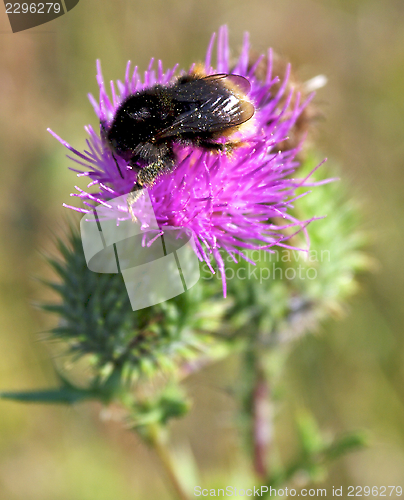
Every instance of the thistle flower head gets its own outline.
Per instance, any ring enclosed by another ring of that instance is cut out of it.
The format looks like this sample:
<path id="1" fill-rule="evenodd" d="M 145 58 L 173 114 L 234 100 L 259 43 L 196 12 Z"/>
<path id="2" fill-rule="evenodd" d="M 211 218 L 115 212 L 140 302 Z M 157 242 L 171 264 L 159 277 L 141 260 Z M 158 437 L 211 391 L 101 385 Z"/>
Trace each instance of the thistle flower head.
<path id="1" fill-rule="evenodd" d="M 200 148 L 181 144 L 175 145 L 176 167 L 174 171 L 159 177 L 148 191 L 159 227 L 163 232 L 165 227 L 181 227 L 192 232 L 198 259 L 206 262 L 212 271 L 211 258 L 215 258 L 223 279 L 223 288 L 225 292 L 224 262 L 219 250 L 227 252 L 236 261 L 238 256 L 248 260 L 246 250 L 264 248 L 270 251 L 273 245 L 287 246 L 286 241 L 294 231 L 287 228 L 303 229 L 308 221 L 298 221 L 289 213 L 297 188 L 307 184 L 307 180 L 295 180 L 292 176 L 298 166 L 296 158 L 302 144 L 285 147 L 286 142 L 307 106 L 311 96 L 303 98 L 287 84 L 291 68 L 287 66 L 283 81 L 273 74 L 273 56 L 270 49 L 267 55 L 253 59 L 250 53 L 248 36 L 245 37 L 241 54 L 235 64 L 231 65 L 226 27 L 219 30 L 216 67 L 212 67 L 212 55 L 215 36 L 211 38 L 204 65 L 205 74 L 228 73 L 240 75 L 249 80 L 252 87 L 248 97 L 255 107 L 255 114 L 248 126 L 238 132 L 242 144 L 229 154 L 207 152 Z M 109 200 L 130 192 L 136 181 L 136 174 L 122 157 L 114 158 L 108 145 L 102 137 L 103 131 L 110 125 L 121 102 L 130 95 L 158 84 L 169 85 L 177 71 L 177 67 L 164 71 L 160 60 L 155 71 L 152 60 L 142 79 L 136 66 L 133 72 L 128 61 L 124 81 L 111 82 L 111 96 L 109 98 L 99 63 L 97 77 L 100 92 L 99 100 L 89 96 L 101 125 L 99 134 L 90 125 L 85 128 L 89 136 L 87 140 L 88 149 L 81 153 L 51 132 L 74 156 L 68 156 L 80 166 L 72 169 L 80 176 L 89 176 L 89 192 L 76 188 L 78 192 L 71 195 L 80 198 L 86 208 L 68 207 L 83 213 L 89 212 L 100 203 L 108 207 Z M 117 220 L 130 218 L 126 207 L 120 205 Z M 265 60 L 265 71 L 261 70 Z"/>

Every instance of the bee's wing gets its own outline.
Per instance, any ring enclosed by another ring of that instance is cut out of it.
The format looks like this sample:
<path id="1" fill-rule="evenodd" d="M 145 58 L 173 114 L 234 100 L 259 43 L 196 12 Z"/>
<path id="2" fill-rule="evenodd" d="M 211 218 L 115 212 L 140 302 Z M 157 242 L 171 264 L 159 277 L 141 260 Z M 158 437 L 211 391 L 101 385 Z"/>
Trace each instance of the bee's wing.
<path id="1" fill-rule="evenodd" d="M 215 82 L 216 81 L 225 83 L 229 87 L 230 87 L 235 94 L 239 96 L 244 96 L 248 94 L 251 89 L 251 85 L 249 81 L 245 78 L 239 75 L 231 74 L 213 74 L 215 75 L 210 75 L 203 78 L 202 80 L 207 81 Z"/>
<path id="2" fill-rule="evenodd" d="M 189 82 L 173 89 L 172 99 L 183 107 L 185 103 L 190 109 L 180 114 L 171 125 L 157 133 L 157 138 L 167 138 L 186 133 L 211 133 L 223 131 L 243 123 L 252 117 L 255 111 L 254 106 L 248 101 L 241 99 L 250 88 L 249 82 L 242 77 L 236 75 L 218 74 Z M 208 80 L 209 85 L 205 85 Z"/>

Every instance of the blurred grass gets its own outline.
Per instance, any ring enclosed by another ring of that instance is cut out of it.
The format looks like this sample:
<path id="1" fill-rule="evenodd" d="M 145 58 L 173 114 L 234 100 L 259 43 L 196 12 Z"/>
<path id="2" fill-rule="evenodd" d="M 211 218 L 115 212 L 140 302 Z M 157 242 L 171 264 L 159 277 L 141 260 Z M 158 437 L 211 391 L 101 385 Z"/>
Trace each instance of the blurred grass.
<path id="1" fill-rule="evenodd" d="M 363 200 L 367 228 L 372 234 L 379 271 L 363 280 L 364 293 L 352 301 L 350 314 L 342 322 L 326 324 L 322 334 L 304 338 L 295 344 L 281 388 L 285 397 L 276 419 L 276 438 L 287 457 L 293 453 L 292 413 L 302 406 L 313 411 L 323 428 L 332 432 L 363 428 L 371 431 L 372 448 L 333 466 L 327 486 L 400 484 L 404 475 L 404 349 L 403 322 L 404 268 L 402 264 L 404 200 L 401 192 L 404 179 L 404 3 L 400 0 L 296 0 L 206 1 L 186 0 L 145 2 L 83 0 L 70 13 L 53 22 L 19 34 L 12 34 L 4 10 L 0 15 L 0 162 L 0 239 L 0 388 L 9 390 L 46 386 L 53 381 L 48 349 L 37 341 L 38 332 L 50 327 L 52 319 L 34 311 L 29 303 L 46 293 L 30 278 L 48 273 L 38 251 L 51 251 L 52 232 L 60 233 L 65 225 L 67 211 L 61 206 L 77 182 L 61 147 L 45 130 L 49 126 L 78 149 L 84 146 L 84 124 L 97 124 L 86 95 L 89 91 L 96 95 L 95 60 L 101 58 L 106 79 L 122 78 L 128 58 L 145 70 L 151 56 L 162 59 L 166 68 L 178 62 L 184 67 L 203 57 L 210 34 L 227 22 L 234 55 L 240 46 L 243 31 L 250 31 L 252 44 L 259 51 L 271 46 L 291 60 L 303 80 L 320 73 L 327 74 L 330 83 L 318 93 L 317 102 L 326 119 L 318 125 L 317 140 L 320 150 L 341 165 L 343 181 L 350 185 L 353 194 Z M 0 499 L 8 500 L 169 498 L 162 472 L 152 454 L 116 423 L 98 420 L 99 407 L 91 405 L 69 408 L 26 406 L 0 401 Z M 230 483 L 246 465 L 238 454 L 233 415 L 234 403 L 226 391 L 236 371 L 233 359 L 190 380 L 189 389 L 196 403 L 192 414 L 173 428 L 179 442 L 189 440 L 201 468 L 204 485 L 218 480 Z"/>

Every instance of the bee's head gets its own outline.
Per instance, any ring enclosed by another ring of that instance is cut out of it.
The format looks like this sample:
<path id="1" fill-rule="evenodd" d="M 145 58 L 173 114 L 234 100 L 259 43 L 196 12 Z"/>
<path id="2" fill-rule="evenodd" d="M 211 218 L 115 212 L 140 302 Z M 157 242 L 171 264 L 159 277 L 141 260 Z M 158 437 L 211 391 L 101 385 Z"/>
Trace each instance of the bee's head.
<path id="1" fill-rule="evenodd" d="M 117 154 L 124 158 L 129 157 L 139 144 L 148 142 L 152 142 L 155 135 L 161 122 L 161 118 L 159 115 L 159 97 L 149 91 L 134 94 L 125 99 L 116 112 L 111 125 L 106 133 L 107 140 L 110 145 Z"/>

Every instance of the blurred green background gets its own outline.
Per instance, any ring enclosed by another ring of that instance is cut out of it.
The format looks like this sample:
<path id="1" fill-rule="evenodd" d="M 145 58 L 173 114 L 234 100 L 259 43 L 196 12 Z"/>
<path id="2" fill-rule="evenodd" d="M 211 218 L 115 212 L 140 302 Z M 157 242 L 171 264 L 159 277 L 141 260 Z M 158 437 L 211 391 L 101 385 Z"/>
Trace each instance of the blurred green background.
<path id="1" fill-rule="evenodd" d="M 373 252 L 379 264 L 377 272 L 362 279 L 362 291 L 349 305 L 348 315 L 339 323 L 328 322 L 316 335 L 305 337 L 294 345 L 281 386 L 284 399 L 276 414 L 275 437 L 286 458 L 294 453 L 292 413 L 302 407 L 312 411 L 325 431 L 331 433 L 367 428 L 371 437 L 371 447 L 334 465 L 324 486 L 404 485 L 404 267 L 402 263 L 404 203 L 404 2 L 400 0 L 251 0 L 247 3 L 235 0 L 109 1 L 82 0 L 70 13 L 52 22 L 22 33 L 12 34 L 4 9 L 0 15 L 0 193 L 0 390 L 42 387 L 54 383 L 50 352 L 39 340 L 40 332 L 52 326 L 55 319 L 38 312 L 31 305 L 47 293 L 33 278 L 50 273 L 40 253 L 53 251 L 52 235 L 62 233 L 70 214 L 62 207 L 77 180 L 61 146 L 45 131 L 48 126 L 80 150 L 86 138 L 83 124 L 98 124 L 85 94 L 96 94 L 95 59 L 101 59 L 106 80 L 123 78 L 127 59 L 145 70 L 152 55 L 169 67 L 178 62 L 184 68 L 203 58 L 210 35 L 222 24 L 228 24 L 233 54 L 237 55 L 244 31 L 250 31 L 252 45 L 260 52 L 271 46 L 291 61 L 303 81 L 321 73 L 327 75 L 329 84 L 317 94 L 317 102 L 325 118 L 317 127 L 317 144 L 323 156 L 340 165 L 342 181 L 350 186 L 352 194 L 362 200 L 365 223 L 373 238 Z M 139 440 L 113 421 L 100 419 L 100 406 L 85 404 L 72 408 L 23 405 L 0 401 L 0 500 L 89 500 L 170 498 L 159 463 Z M 229 485 L 247 466 L 240 455 L 234 417 L 235 403 L 225 390 L 236 376 L 234 365 L 230 361 L 210 368 L 189 380 L 188 389 L 195 406 L 189 417 L 173 426 L 178 446 L 191 446 L 201 471 L 200 485 L 210 486 L 219 480 Z"/>

